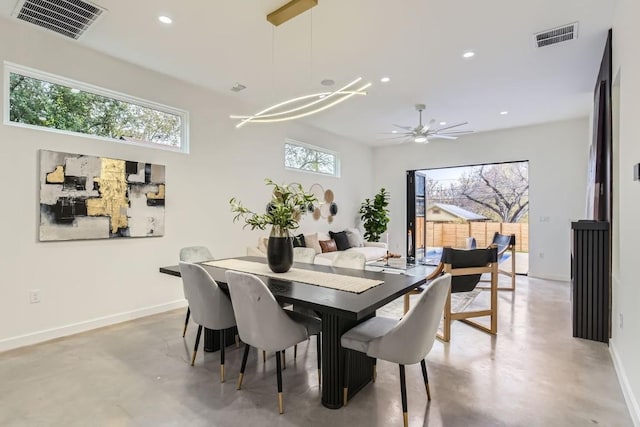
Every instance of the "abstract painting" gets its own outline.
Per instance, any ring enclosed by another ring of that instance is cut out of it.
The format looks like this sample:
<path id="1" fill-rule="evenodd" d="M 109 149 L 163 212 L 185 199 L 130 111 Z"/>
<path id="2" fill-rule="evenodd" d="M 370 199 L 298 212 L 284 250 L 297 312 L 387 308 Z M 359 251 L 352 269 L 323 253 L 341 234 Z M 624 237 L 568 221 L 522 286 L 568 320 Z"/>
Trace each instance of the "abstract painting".
<path id="1" fill-rule="evenodd" d="M 68 153 L 40 150 L 40 220 L 39 235 L 40 241 L 50 241 L 128 237 L 162 236 L 164 232 L 165 180 L 165 166 L 147 163 Z"/>

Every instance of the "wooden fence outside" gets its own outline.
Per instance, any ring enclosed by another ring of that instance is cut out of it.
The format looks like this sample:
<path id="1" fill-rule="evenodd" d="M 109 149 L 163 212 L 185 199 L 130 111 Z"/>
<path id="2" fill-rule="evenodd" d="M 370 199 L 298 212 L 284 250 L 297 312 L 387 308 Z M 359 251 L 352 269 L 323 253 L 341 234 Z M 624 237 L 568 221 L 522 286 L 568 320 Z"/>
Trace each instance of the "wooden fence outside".
<path id="1" fill-rule="evenodd" d="M 426 221 L 426 247 L 442 247 L 446 246 L 457 247 L 465 247 L 467 237 L 474 237 L 478 247 L 486 247 L 491 243 L 494 233 L 498 232 L 502 234 L 515 234 L 516 238 L 516 250 L 520 252 L 528 252 L 528 238 L 529 230 L 528 223 L 473 222 L 463 223 L 446 223 Z M 425 223 L 423 218 L 417 218 L 416 227 L 416 248 L 424 247 L 424 231 Z"/>

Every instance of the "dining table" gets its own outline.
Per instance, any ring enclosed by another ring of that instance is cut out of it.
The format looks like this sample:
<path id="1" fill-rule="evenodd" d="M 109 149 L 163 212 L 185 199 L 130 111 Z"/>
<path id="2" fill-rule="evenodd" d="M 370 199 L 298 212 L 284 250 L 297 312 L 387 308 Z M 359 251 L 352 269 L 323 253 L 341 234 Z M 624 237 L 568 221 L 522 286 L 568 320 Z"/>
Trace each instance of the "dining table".
<path id="1" fill-rule="evenodd" d="M 343 406 L 343 381 L 345 370 L 344 351 L 341 345 L 341 337 L 346 331 L 376 315 L 376 310 L 403 295 L 410 290 L 425 283 L 425 275 L 395 274 L 375 271 L 341 268 L 316 264 L 294 263 L 292 269 L 301 273 L 310 272 L 328 273 L 343 282 L 356 281 L 360 279 L 369 279 L 379 284 L 358 293 L 289 279 L 286 274 L 258 275 L 268 287 L 278 302 L 314 310 L 322 321 L 321 358 L 322 373 L 321 394 L 321 402 L 325 407 L 336 409 Z M 373 379 L 375 360 L 362 353 L 354 352 L 349 359 L 349 399 Z M 266 259 L 259 257 L 237 257 L 216 266 L 209 263 L 200 263 L 224 291 L 228 289 L 225 273 L 230 268 L 219 265 L 231 265 L 229 262 L 266 264 Z M 179 265 L 160 267 L 160 272 L 180 277 Z M 210 340 L 218 334 L 208 334 Z"/>

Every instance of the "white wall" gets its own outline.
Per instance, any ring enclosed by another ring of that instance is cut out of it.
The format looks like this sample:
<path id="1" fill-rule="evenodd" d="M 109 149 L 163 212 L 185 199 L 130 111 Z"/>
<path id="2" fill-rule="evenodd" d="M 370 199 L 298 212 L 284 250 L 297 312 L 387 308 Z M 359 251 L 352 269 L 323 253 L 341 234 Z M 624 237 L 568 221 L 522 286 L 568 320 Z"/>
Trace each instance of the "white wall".
<path id="1" fill-rule="evenodd" d="M 435 140 L 426 145 L 411 143 L 393 147 L 377 148 L 374 153 L 375 177 L 375 188 L 385 187 L 390 191 L 391 201 L 390 245 L 392 250 L 404 252 L 406 229 L 406 190 L 405 171 L 411 170 L 508 161 L 529 160 L 530 229 L 529 234 L 530 264 L 529 274 L 534 277 L 570 280 L 570 222 L 582 218 L 584 211 L 585 189 L 587 172 L 588 118 L 468 135 L 455 141 L 445 140 Z M 541 222 L 541 217 L 549 217 L 549 222 Z"/>
<path id="2" fill-rule="evenodd" d="M 637 307 L 640 302 L 640 291 L 638 276 L 640 225 L 640 182 L 634 181 L 632 176 L 634 164 L 640 163 L 640 122 L 637 117 L 640 112 L 640 59 L 637 54 L 637 42 L 640 38 L 640 28 L 637 23 L 637 18 L 640 14 L 640 3 L 635 0 L 620 0 L 616 13 L 613 30 L 613 74 L 619 85 L 619 129 L 618 152 L 614 152 L 615 161 L 619 166 L 614 179 L 614 212 L 619 224 L 614 224 L 613 245 L 614 249 L 613 270 L 613 314 L 612 337 L 610 346 L 623 390 L 635 425 L 640 426 L 640 340 L 640 312 Z M 621 313 L 623 317 L 623 324 L 618 320 Z"/>
<path id="3" fill-rule="evenodd" d="M 190 114 L 191 154 L 187 155 L 4 125 L 0 126 L 0 156 L 3 165 L 0 170 L 3 193 L 0 220 L 4 230 L 0 247 L 1 284 L 0 289 L 0 350 L 183 305 L 184 301 L 179 279 L 158 273 L 158 266 L 177 263 L 179 247 L 197 244 L 207 245 L 216 257 L 244 255 L 246 246 L 255 243 L 260 233 L 243 230 L 241 224 L 233 224 L 228 200 L 235 195 L 252 208 L 262 211 L 270 195 L 263 181 L 267 176 L 279 182 L 301 182 L 307 189 L 315 182 L 333 190 L 340 210 L 331 228 L 325 221 L 304 221 L 305 229 L 337 230 L 354 225 L 359 203 L 372 192 L 372 148 L 294 122 L 278 125 L 248 125 L 238 130 L 227 115 L 253 111 L 255 107 L 244 106 L 232 97 L 219 95 L 151 71 L 140 68 L 83 48 L 76 42 L 51 35 L 12 21 L 0 19 L 0 60 L 5 60 L 187 110 Z M 165 237 L 149 238 L 39 243 L 37 239 L 38 209 L 38 149 L 104 156 L 166 165 L 167 195 Z M 343 176 L 339 179 L 288 171 L 283 168 L 283 145 L 285 136 L 340 152 Z M 41 303 L 29 304 L 29 289 L 41 289 Z"/>

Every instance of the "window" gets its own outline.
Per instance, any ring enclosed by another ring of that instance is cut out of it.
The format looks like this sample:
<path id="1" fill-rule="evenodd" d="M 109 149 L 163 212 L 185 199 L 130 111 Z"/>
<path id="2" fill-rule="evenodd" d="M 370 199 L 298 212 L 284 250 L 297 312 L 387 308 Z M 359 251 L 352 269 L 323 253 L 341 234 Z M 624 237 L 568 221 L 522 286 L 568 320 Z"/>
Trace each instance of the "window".
<path id="1" fill-rule="evenodd" d="M 285 166 L 286 168 L 339 177 L 339 161 L 337 153 L 326 150 L 316 147 L 291 140 L 286 140 L 285 145 Z"/>
<path id="2" fill-rule="evenodd" d="M 78 133 L 103 139 L 116 140 L 120 142 L 184 152 L 188 152 L 187 128 L 188 112 L 146 101 L 108 90 L 13 64 L 5 63 L 5 87 L 9 88 L 5 101 L 5 123 L 67 133 Z"/>

